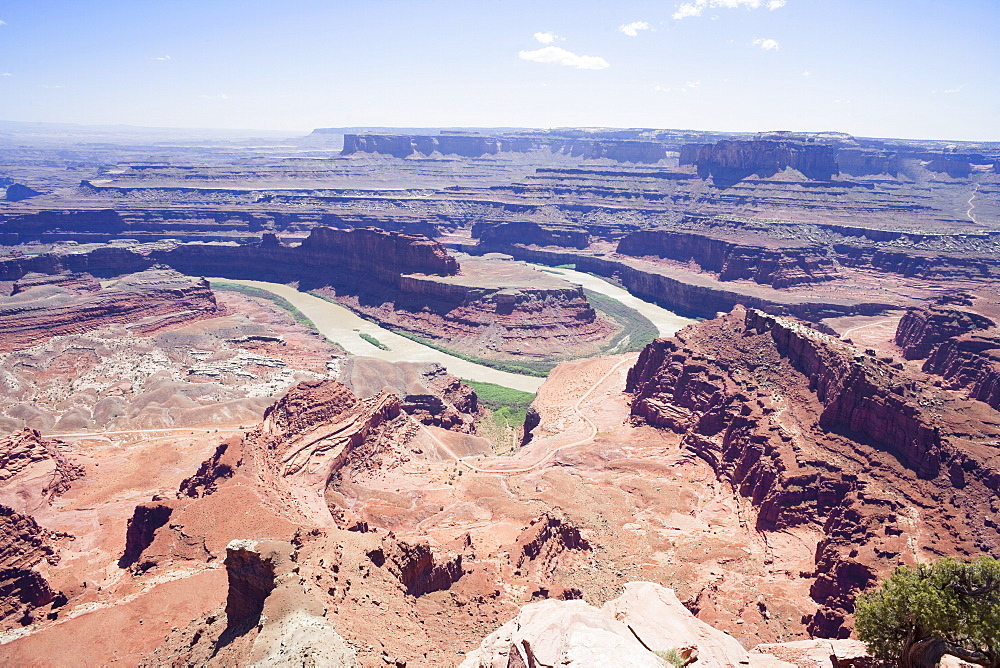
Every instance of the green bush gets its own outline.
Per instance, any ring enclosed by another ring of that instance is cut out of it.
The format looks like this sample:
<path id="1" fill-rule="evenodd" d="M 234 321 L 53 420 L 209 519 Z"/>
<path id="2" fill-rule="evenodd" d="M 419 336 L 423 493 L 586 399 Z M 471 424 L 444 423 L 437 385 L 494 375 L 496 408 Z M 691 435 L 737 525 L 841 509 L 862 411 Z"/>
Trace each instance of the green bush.
<path id="1" fill-rule="evenodd" d="M 494 421 L 500 426 L 521 427 L 524 423 L 528 409 L 535 396 L 535 394 L 491 383 L 467 380 L 463 379 L 463 383 L 471 387 L 476 393 L 480 404 L 493 412 Z"/>
<path id="2" fill-rule="evenodd" d="M 238 293 L 248 297 L 263 299 L 271 302 L 289 313 L 298 324 L 305 326 L 322 335 L 315 323 L 290 302 L 286 299 L 274 293 L 260 288 L 224 281 L 214 281 L 210 283 L 211 290 L 221 290 Z M 322 337 L 333 345 L 338 345 L 324 336 Z"/>
<path id="3" fill-rule="evenodd" d="M 971 663 L 994 668 L 1000 667 L 1000 561 L 984 555 L 970 563 L 948 558 L 911 568 L 902 565 L 875 590 L 861 595 L 856 602 L 855 621 L 858 637 L 867 644 L 869 652 L 877 658 L 898 663 L 905 668 L 935 666 L 946 653 Z"/>
<path id="4" fill-rule="evenodd" d="M 360 338 L 361 338 L 372 345 L 382 350 L 388 351 L 390 348 L 371 335 L 366 333 L 359 333 Z"/>
<path id="5" fill-rule="evenodd" d="M 676 668 L 682 668 L 686 665 L 686 661 L 680 654 L 678 650 L 674 648 L 672 648 L 665 650 L 658 650 L 654 652 L 658 657 L 665 660 Z"/>
<path id="6" fill-rule="evenodd" d="M 589 290 L 585 290 L 586 297 L 592 306 L 614 320 L 622 329 L 604 348 L 603 352 L 607 354 L 640 351 L 660 334 L 655 324 L 638 311 L 609 296 Z"/>

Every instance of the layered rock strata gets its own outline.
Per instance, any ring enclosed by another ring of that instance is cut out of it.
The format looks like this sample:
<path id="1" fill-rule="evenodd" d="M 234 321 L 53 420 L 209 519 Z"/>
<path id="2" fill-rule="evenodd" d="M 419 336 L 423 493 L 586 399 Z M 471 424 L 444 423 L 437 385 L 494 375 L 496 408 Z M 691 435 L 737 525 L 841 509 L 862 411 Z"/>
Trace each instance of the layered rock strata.
<path id="1" fill-rule="evenodd" d="M 740 303 L 778 315 L 790 315 L 815 322 L 824 318 L 848 315 L 876 315 L 895 306 L 890 303 L 858 300 L 839 296 L 819 297 L 790 294 L 765 286 L 752 290 L 705 275 L 695 275 L 682 269 L 645 262 L 627 257 L 602 257 L 591 254 L 577 254 L 561 249 L 528 247 L 518 244 L 508 244 L 501 248 L 491 247 L 489 251 L 501 251 L 521 260 L 555 266 L 567 264 L 575 265 L 577 270 L 596 274 L 614 279 L 634 295 L 685 315 L 710 318 L 722 312 L 727 312 Z"/>
<path id="2" fill-rule="evenodd" d="M 805 283 L 828 281 L 838 278 L 837 267 L 821 245 L 791 241 L 766 245 L 733 238 L 723 238 L 687 232 L 667 230 L 636 231 L 618 242 L 616 253 L 637 257 L 654 256 L 682 262 L 695 261 L 701 269 L 715 273 L 721 281 L 745 279 L 779 288 Z"/>
<path id="3" fill-rule="evenodd" d="M 991 465 L 990 426 L 966 419 L 967 404 L 926 387 L 917 379 L 805 325 L 752 310 L 738 309 L 724 317 L 684 329 L 673 339 L 659 339 L 646 348 L 629 374 L 627 390 L 635 394 L 631 412 L 636 419 L 683 434 L 682 445 L 703 458 L 754 507 L 757 529 L 766 533 L 807 526 L 820 531 L 811 594 L 819 607 L 808 628 L 813 634 L 825 637 L 848 637 L 854 596 L 898 565 L 933 555 L 1000 554 L 1000 535 L 993 521 L 972 509 L 999 506 L 1000 474 Z"/>
<path id="4" fill-rule="evenodd" d="M 478 399 L 474 391 L 437 363 L 388 362 L 374 358 L 351 357 L 344 362 L 338 379 L 360 398 L 369 397 L 391 388 L 400 400 L 402 410 L 422 423 L 464 433 L 474 433 L 474 416 L 479 412 Z"/>
<path id="5" fill-rule="evenodd" d="M 21 514 L 6 506 L 0 504 L 0 628 L 7 627 L 17 624 L 26 625 L 34 621 L 36 609 L 53 604 L 59 605 L 65 602 L 65 598 L 53 590 L 46 578 L 40 571 L 39 565 L 58 563 L 58 554 L 54 546 L 51 533 L 42 528 L 29 516 Z"/>
<path id="6" fill-rule="evenodd" d="M 544 151 L 587 159 L 607 159 L 619 162 L 654 163 L 667 158 L 667 148 L 662 142 L 622 139 L 590 139 L 533 135 L 488 136 L 475 133 L 455 133 L 443 132 L 439 135 L 367 134 L 345 134 L 342 155 L 352 155 L 362 153 L 382 154 L 398 158 L 407 158 L 412 156 L 455 155 L 470 158 L 507 153 L 523 153 L 533 151 Z"/>
<path id="7" fill-rule="evenodd" d="M 839 173 L 834 148 L 825 144 L 790 140 L 775 140 L 756 139 L 752 140 L 724 140 L 711 145 L 686 145 L 681 148 L 680 165 L 690 164 L 696 166 L 700 178 L 705 179 L 711 176 L 718 184 L 731 184 L 755 174 L 761 177 L 770 177 L 782 170 L 792 168 L 815 180 L 829 180 Z"/>
<path id="8" fill-rule="evenodd" d="M 908 310 L 899 323 L 895 337 L 896 344 L 901 347 L 906 359 L 925 359 L 922 370 L 942 378 L 953 388 L 963 388 L 971 397 L 1000 410 L 1000 332 L 994 319 L 998 315 L 996 305 L 982 300 L 974 300 L 967 295 L 945 296 L 938 303 L 925 308 Z M 987 310 L 991 317 L 978 311 Z"/>
<path id="9" fill-rule="evenodd" d="M 49 500 L 67 491 L 73 482 L 84 475 L 84 469 L 69 459 L 62 451 L 64 443 L 51 439 L 43 439 L 37 430 L 23 429 L 0 439 L 0 484 L 5 494 L 10 494 L 28 502 L 35 498 Z M 38 488 L 39 481 L 43 485 Z"/>
<path id="10" fill-rule="evenodd" d="M 521 354 L 536 357 L 593 352 L 599 343 L 613 334 L 614 326 L 599 318 L 580 287 L 511 265 L 462 271 L 458 262 L 439 244 L 425 238 L 371 229 L 341 230 L 317 226 L 300 245 L 284 245 L 272 234 L 266 234 L 258 244 L 166 244 L 88 247 L 31 258 L 19 256 L 0 261 L 0 280 L 23 280 L 29 272 L 56 273 L 64 271 L 83 272 L 102 277 L 164 265 L 186 274 L 297 283 L 300 289 L 321 289 L 329 296 L 384 323 L 407 330 L 421 337 L 442 340 L 472 354 Z M 28 293 L 11 299 L 25 301 Z M 35 285 L 45 280 L 33 278 Z"/>
<path id="11" fill-rule="evenodd" d="M 27 275 L 15 284 L 12 296 L 0 298 L 0 351 L 6 352 L 31 346 L 51 336 L 79 333 L 113 323 L 126 324 L 141 332 L 152 332 L 164 326 L 219 315 L 219 308 L 205 279 L 190 279 L 172 270 L 150 269 L 139 273 L 123 276 L 103 289 L 93 278 L 58 274 L 51 276 Z"/>

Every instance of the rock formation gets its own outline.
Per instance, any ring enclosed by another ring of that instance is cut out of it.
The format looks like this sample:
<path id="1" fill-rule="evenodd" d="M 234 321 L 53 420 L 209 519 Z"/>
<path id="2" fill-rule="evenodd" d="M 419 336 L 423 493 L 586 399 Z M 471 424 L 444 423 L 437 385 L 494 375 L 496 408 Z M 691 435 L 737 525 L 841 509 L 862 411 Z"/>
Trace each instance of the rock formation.
<path id="1" fill-rule="evenodd" d="M 368 133 L 362 134 L 345 133 L 342 155 L 353 155 L 361 153 L 370 153 L 402 158 L 439 154 L 447 156 L 451 155 L 473 158 L 504 153 L 521 153 L 533 151 L 543 151 L 588 159 L 610 159 L 618 162 L 655 163 L 667 157 L 667 148 L 662 142 L 613 139 L 591 139 L 534 135 L 529 136 L 507 135 L 498 137 L 482 135 L 477 133 L 455 133 L 444 131 L 438 135 L 413 135 Z"/>
<path id="2" fill-rule="evenodd" d="M 556 513 L 547 513 L 534 519 L 518 538 L 516 543 L 518 556 L 515 562 L 515 575 L 522 576 L 539 583 L 550 582 L 558 568 L 567 566 L 559 562 L 573 559 L 575 553 L 586 552 L 592 549 L 586 539 L 582 537 L 579 530 Z"/>
<path id="3" fill-rule="evenodd" d="M 400 401 L 402 410 L 426 425 L 432 425 L 469 434 L 474 431 L 473 417 L 478 413 L 478 400 L 474 391 L 437 363 L 413 363 L 407 362 L 393 363 L 373 358 L 351 357 L 344 362 L 338 379 L 355 394 L 362 398 L 373 396 L 386 389 L 392 389 Z"/>
<path id="4" fill-rule="evenodd" d="M 37 430 L 25 429 L 0 439 L 0 481 L 5 497 L 9 495 L 29 504 L 36 500 L 49 500 L 67 491 L 73 482 L 84 475 L 84 469 L 73 462 L 61 451 L 65 444 L 57 440 L 43 439 Z"/>
<path id="5" fill-rule="evenodd" d="M 590 237 L 586 230 L 570 227 L 543 226 L 537 223 L 529 221 L 519 221 L 485 226 L 474 226 L 472 232 L 474 237 L 478 237 L 482 246 L 496 246 L 513 243 L 529 245 L 566 247 L 582 249 L 587 247 L 590 242 Z"/>
<path id="6" fill-rule="evenodd" d="M 217 315 L 220 311 L 206 281 L 187 278 L 174 271 L 161 269 L 150 269 L 143 272 L 124 276 L 102 289 L 93 279 L 56 274 L 52 276 L 26 275 L 16 282 L 11 297 L 0 297 L 0 351 L 10 351 L 34 345 L 48 337 L 85 331 L 113 323 L 126 324 L 141 332 L 151 332 L 168 325 Z"/>
<path id="7" fill-rule="evenodd" d="M 19 183 L 13 183 L 7 186 L 5 197 L 6 201 L 11 202 L 17 202 L 37 196 L 42 194 L 42 193 L 29 187 Z"/>
<path id="8" fill-rule="evenodd" d="M 154 503 L 140 505 L 136 507 L 132 518 L 128 521 L 124 554 L 118 561 L 118 568 L 127 568 L 133 566 L 138 561 L 144 550 L 150 546 L 154 539 L 155 532 L 167 523 L 174 509 L 166 503 Z M 154 564 L 139 564 L 138 571 L 145 570 Z"/>
<path id="9" fill-rule="evenodd" d="M 331 516 L 325 495 L 327 486 L 344 466 L 371 466 L 378 449 L 398 438 L 402 439 L 409 426 L 401 412 L 399 399 L 393 394 L 385 392 L 360 400 L 345 386 L 333 380 L 303 381 L 293 388 L 280 400 L 265 412 L 262 424 L 249 433 L 244 448 L 244 465 L 257 475 L 272 481 L 277 493 L 306 518 L 321 525 L 330 523 Z"/>
<path id="10" fill-rule="evenodd" d="M 768 532 L 809 525 L 822 532 L 816 551 L 816 569 L 811 594 L 819 606 L 809 631 L 822 637 L 847 637 L 855 594 L 901 563 L 911 563 L 918 555 L 1000 553 L 1000 537 L 992 522 L 971 511 L 973 507 L 998 505 L 996 475 L 978 441 L 991 431 L 986 424 L 969 425 L 962 417 L 963 403 L 942 395 L 886 362 L 860 353 L 848 345 L 801 324 L 750 310 L 737 309 L 727 316 L 682 330 L 675 339 L 660 339 L 649 345 L 629 374 L 628 389 L 635 396 L 631 411 L 637 419 L 683 434 L 682 445 L 710 463 L 718 475 L 754 504 L 757 529 Z M 927 537 L 914 527 L 913 507 L 920 508 L 922 522 L 936 529 Z"/>
<path id="11" fill-rule="evenodd" d="M 736 239 L 670 230 L 636 231 L 620 240 L 617 253 L 637 257 L 654 256 L 682 262 L 694 261 L 704 270 L 716 273 L 721 281 L 745 279 L 779 288 L 798 284 L 833 280 L 838 278 L 837 268 L 821 245 L 794 241 L 767 245 Z"/>
<path id="12" fill-rule="evenodd" d="M 766 178 L 788 168 L 796 169 L 808 178 L 815 180 L 829 180 L 839 173 L 835 150 L 829 145 L 791 139 L 776 140 L 756 139 L 752 140 L 724 140 L 712 145 L 687 145 L 681 148 L 680 165 L 695 165 L 700 178 L 705 179 L 711 176 L 715 183 L 723 186 L 735 183 L 754 174 Z"/>
<path id="13" fill-rule="evenodd" d="M 736 668 L 751 663 L 751 658 L 738 641 L 694 617 L 679 601 L 672 590 L 650 582 L 627 583 L 623 595 L 598 608 L 579 600 L 562 601 L 549 599 L 524 606 L 516 617 L 485 638 L 478 649 L 469 653 L 461 668 L 482 668 L 546 666 L 575 666 L 622 665 L 657 668 L 667 663 L 656 652 L 665 653 L 672 650 L 685 659 L 687 665 Z"/>
<path id="14" fill-rule="evenodd" d="M 437 243 L 425 238 L 373 229 L 342 230 L 316 226 L 301 244 L 293 246 L 282 245 L 273 234 L 265 234 L 260 244 L 240 245 L 184 244 L 149 252 L 149 261 L 166 264 L 188 274 L 289 282 L 296 281 L 313 287 L 334 286 L 350 292 L 381 290 L 399 288 L 401 275 L 408 274 L 451 276 L 460 272 L 459 264 Z"/>
<path id="15" fill-rule="evenodd" d="M 51 604 L 56 608 L 65 602 L 65 598 L 53 590 L 37 567 L 57 563 L 58 558 L 51 533 L 43 529 L 29 516 L 23 515 L 4 505 L 0 505 L 0 628 L 10 627 L 14 623 L 29 625 L 35 618 L 35 610 Z"/>
<path id="16" fill-rule="evenodd" d="M 822 296 L 790 294 L 782 290 L 770 289 L 763 291 L 725 282 L 703 274 L 692 277 L 692 273 L 681 268 L 661 265 L 623 256 L 606 257 L 593 254 L 574 254 L 563 249 L 526 247 L 520 244 L 505 244 L 502 248 L 490 247 L 489 251 L 501 251 L 522 260 L 556 266 L 574 264 L 577 270 L 612 278 L 635 295 L 681 314 L 697 317 L 712 317 L 742 304 L 780 315 L 790 315 L 814 322 L 824 318 L 848 315 L 874 315 L 894 307 L 889 301 L 856 299 L 834 290 Z M 820 265 L 815 275 L 820 279 L 829 275 Z M 789 277 L 802 275 L 800 269 L 794 268 L 787 273 Z M 835 286 L 835 281 L 820 281 Z"/>
<path id="17" fill-rule="evenodd" d="M 950 388 L 964 388 L 971 397 L 1000 410 L 1000 333 L 996 324 L 998 313 L 995 305 L 983 299 L 974 300 L 968 295 L 947 295 L 929 307 L 909 310 L 900 321 L 895 336 L 895 343 L 901 347 L 906 359 L 926 359 L 922 370 L 948 381 Z"/>

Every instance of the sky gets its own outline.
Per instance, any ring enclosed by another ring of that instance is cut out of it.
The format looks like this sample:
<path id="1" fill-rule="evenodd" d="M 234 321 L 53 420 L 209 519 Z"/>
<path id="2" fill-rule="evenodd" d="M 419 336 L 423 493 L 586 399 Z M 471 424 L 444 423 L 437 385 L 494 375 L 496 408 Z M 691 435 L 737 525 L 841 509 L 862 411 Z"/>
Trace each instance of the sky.
<path id="1" fill-rule="evenodd" d="M 0 0 L 0 120 L 151 126 L 307 131 L 317 127 L 372 126 L 409 127 L 635 127 L 733 131 L 839 131 L 867 137 L 1000 141 L 1000 0 L 267 0 Z"/>

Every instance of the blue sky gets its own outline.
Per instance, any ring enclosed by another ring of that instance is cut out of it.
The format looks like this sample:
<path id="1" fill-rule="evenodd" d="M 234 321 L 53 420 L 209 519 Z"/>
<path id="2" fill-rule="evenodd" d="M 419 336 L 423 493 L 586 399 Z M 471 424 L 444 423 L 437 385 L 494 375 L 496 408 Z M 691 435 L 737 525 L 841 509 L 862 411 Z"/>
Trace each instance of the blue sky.
<path id="1" fill-rule="evenodd" d="M 870 136 L 1000 141 L 1000 0 L 680 0 L 667 1 L 469 0 L 168 0 L 0 0 L 0 120 L 293 130 L 340 126 L 607 126 L 749 131 L 776 129 L 841 131 Z"/>

